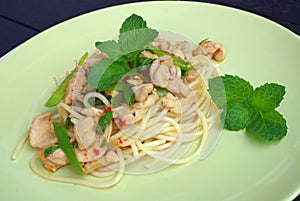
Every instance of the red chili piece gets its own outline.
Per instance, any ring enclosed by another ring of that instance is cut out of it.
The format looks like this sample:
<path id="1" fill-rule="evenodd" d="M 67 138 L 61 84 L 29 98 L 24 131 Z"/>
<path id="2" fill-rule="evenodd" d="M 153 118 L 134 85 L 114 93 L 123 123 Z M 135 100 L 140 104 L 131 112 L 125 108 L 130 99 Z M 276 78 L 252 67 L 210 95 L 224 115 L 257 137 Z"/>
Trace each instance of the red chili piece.
<path id="1" fill-rule="evenodd" d="M 94 155 L 99 155 L 99 150 L 95 148 L 94 147 L 93 152 L 96 154 Z"/>

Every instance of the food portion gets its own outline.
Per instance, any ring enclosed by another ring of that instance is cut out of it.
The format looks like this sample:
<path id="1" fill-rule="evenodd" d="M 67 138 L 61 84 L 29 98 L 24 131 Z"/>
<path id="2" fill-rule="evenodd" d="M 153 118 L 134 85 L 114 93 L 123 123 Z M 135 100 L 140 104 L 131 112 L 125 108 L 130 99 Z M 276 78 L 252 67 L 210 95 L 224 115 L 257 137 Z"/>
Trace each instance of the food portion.
<path id="1" fill-rule="evenodd" d="M 221 113 L 211 98 L 207 90 L 208 79 L 219 75 L 218 65 L 225 57 L 225 49 L 221 44 L 206 40 L 193 47 L 186 41 L 170 41 L 155 30 L 147 27 L 146 22 L 139 16 L 134 14 L 125 20 L 121 27 L 118 40 L 96 42 L 97 49 L 90 54 L 86 53 L 76 64 L 75 68 L 70 71 L 45 104 L 51 111 L 47 111 L 34 118 L 29 130 L 29 141 L 31 146 L 39 150 L 36 156 L 31 163 L 32 169 L 38 174 L 49 179 L 87 185 L 95 187 L 108 187 L 118 182 L 126 168 L 146 157 L 151 158 L 143 166 L 153 172 L 173 164 L 179 164 L 188 162 L 200 156 L 209 130 L 218 120 Z M 97 182 L 87 181 L 83 179 L 68 178 L 49 173 L 54 172 L 65 166 L 71 166 L 80 173 L 89 174 L 107 179 Z M 186 152 L 190 147 L 182 148 L 184 144 L 193 144 L 193 148 Z M 157 164 L 166 164 L 161 166 Z"/>
<path id="2" fill-rule="evenodd" d="M 140 16 L 133 14 L 123 22 L 118 39 L 99 42 L 95 43 L 96 49 L 91 54 L 85 53 L 76 63 L 75 68 L 67 72 L 67 76 L 61 82 L 45 104 L 50 109 L 34 118 L 29 129 L 29 142 L 32 147 L 38 149 L 38 154 L 31 160 L 31 167 L 35 173 L 47 179 L 84 185 L 99 188 L 109 187 L 119 182 L 124 172 L 128 171 L 128 167 L 141 162 L 144 167 L 141 172 L 130 172 L 133 173 L 154 172 L 173 164 L 183 164 L 200 157 L 203 153 L 203 148 L 209 141 L 210 129 L 223 118 L 225 129 L 236 130 L 246 128 L 251 131 L 266 131 L 259 128 L 253 119 L 266 122 L 265 114 L 274 110 L 270 117 L 281 118 L 274 109 L 280 104 L 276 104 L 266 111 L 265 104 L 258 101 L 263 93 L 265 89 L 254 91 L 250 84 L 241 88 L 235 88 L 234 83 L 229 85 L 228 76 L 220 77 L 218 66 L 225 58 L 226 54 L 225 49 L 222 44 L 205 39 L 195 46 L 186 41 L 170 41 L 155 30 L 147 27 L 146 23 Z M 99 178 L 99 182 L 80 177 L 69 177 L 57 174 L 61 168 L 70 166 L 80 174 L 88 174 Z M 266 139 L 282 139 L 282 133 L 276 137 L 270 137 L 267 132 Z M 250 110 L 254 102 L 262 108 Z M 286 132 L 286 127 L 282 127 L 281 132 Z M 282 87 L 278 89 L 283 97 Z M 217 84 L 221 80 L 221 88 Z M 234 92 L 229 91 L 233 87 Z M 282 101 L 279 96 L 278 102 Z M 144 158 L 150 159 L 145 162 Z M 241 116 L 245 118 L 243 122 Z"/>

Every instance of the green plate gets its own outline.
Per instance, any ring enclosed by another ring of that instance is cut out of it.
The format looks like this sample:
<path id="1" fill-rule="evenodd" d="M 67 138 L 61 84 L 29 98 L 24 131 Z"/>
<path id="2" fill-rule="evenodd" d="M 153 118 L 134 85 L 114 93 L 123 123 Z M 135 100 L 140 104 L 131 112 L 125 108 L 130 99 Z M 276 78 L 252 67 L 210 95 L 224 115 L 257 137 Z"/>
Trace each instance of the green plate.
<path id="1" fill-rule="evenodd" d="M 100 10 L 72 19 L 53 27 L 29 40 L 14 50 L 0 62 L 0 86 L 1 95 L 0 104 L 1 118 L 0 151 L 1 163 L 0 196 L 1 200 L 119 200 L 203 200 L 207 201 L 234 200 L 238 201 L 255 200 L 291 200 L 300 193 L 300 128 L 299 119 L 300 109 L 299 104 L 300 68 L 300 38 L 280 25 L 259 16 L 231 8 L 209 4 L 190 2 L 148 2 L 123 5 Z M 26 145 L 16 161 L 11 161 L 11 154 L 20 138 L 25 134 L 33 117 L 46 109 L 42 106 L 54 85 L 53 76 L 58 75 L 62 76 L 84 52 L 93 50 L 95 41 L 109 39 L 117 35 L 120 26 L 124 19 L 134 13 L 142 15 L 150 27 L 180 33 L 197 42 L 208 37 L 212 40 L 223 43 L 228 52 L 226 61 L 220 65 L 225 73 L 236 74 L 250 81 L 255 87 L 268 82 L 277 82 L 286 86 L 287 94 L 279 109 L 288 121 L 288 134 L 280 143 L 261 142 L 243 132 L 232 133 L 224 131 L 213 152 L 205 160 L 195 160 L 188 164 L 169 168 L 150 175 L 126 175 L 117 186 L 107 189 L 98 189 L 46 180 L 34 174 L 29 167 L 29 160 L 37 152 Z"/>

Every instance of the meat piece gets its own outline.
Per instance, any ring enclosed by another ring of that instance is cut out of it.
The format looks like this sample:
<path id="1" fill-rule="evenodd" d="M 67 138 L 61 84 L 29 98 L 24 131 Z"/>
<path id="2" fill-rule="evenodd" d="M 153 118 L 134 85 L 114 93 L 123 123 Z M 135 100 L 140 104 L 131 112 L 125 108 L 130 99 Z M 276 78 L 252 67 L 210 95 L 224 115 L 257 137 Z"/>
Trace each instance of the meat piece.
<path id="1" fill-rule="evenodd" d="M 80 108 L 79 112 L 84 115 L 88 117 L 92 117 L 98 119 L 102 116 L 103 116 L 104 112 L 103 110 L 98 108 L 92 107 L 90 108 Z"/>
<path id="2" fill-rule="evenodd" d="M 133 108 L 125 104 L 121 106 L 117 107 L 113 109 L 113 117 L 115 121 L 115 123 L 119 126 L 117 127 L 122 127 L 124 125 L 130 125 L 140 121 L 147 112 L 149 108 L 150 107 L 155 104 L 155 103 L 159 98 L 160 97 L 156 94 L 151 94 L 147 96 L 147 98 L 142 102 L 136 102 L 133 107 Z"/>
<path id="3" fill-rule="evenodd" d="M 155 104 L 155 103 L 159 98 L 160 97 L 156 94 L 151 94 L 149 95 L 148 95 L 146 99 L 142 102 L 137 102 L 134 104 L 134 108 L 139 109 L 149 108 L 150 107 Z"/>
<path id="4" fill-rule="evenodd" d="M 98 51 L 100 50 L 95 50 L 92 55 L 87 58 L 84 62 L 83 66 L 87 68 L 94 66 L 94 65 L 103 60 L 107 58 L 107 55 L 105 53 Z"/>
<path id="5" fill-rule="evenodd" d="M 75 123 L 74 130 L 74 135 L 78 144 L 78 148 L 81 150 L 86 149 L 91 145 L 93 144 L 96 139 L 96 126 L 95 119 L 91 118 L 93 117 L 88 117 L 81 120 L 80 119 L 76 125 Z"/>
<path id="6" fill-rule="evenodd" d="M 86 72 L 84 68 L 80 67 L 79 67 L 75 73 L 73 75 L 66 90 L 66 94 L 64 100 L 64 101 L 67 105 L 71 105 L 75 99 L 80 100 L 82 101 L 83 97 L 80 92 L 87 91 L 88 87 L 87 79 L 86 76 Z"/>
<path id="7" fill-rule="evenodd" d="M 162 104 L 171 112 L 176 114 L 180 114 L 186 112 L 193 106 L 191 105 L 197 102 L 194 94 L 189 94 L 189 96 L 183 98 L 178 98 L 169 93 L 168 92 L 166 96 L 162 98 Z"/>
<path id="8" fill-rule="evenodd" d="M 54 172 L 61 167 L 69 164 L 69 162 L 67 159 L 65 154 L 60 148 L 58 149 L 53 153 L 47 157 L 44 156 L 44 152 L 45 148 L 44 148 L 39 151 L 38 156 L 41 161 L 42 162 L 44 167 L 48 170 Z"/>
<path id="9" fill-rule="evenodd" d="M 218 62 L 220 62 L 224 60 L 226 54 L 224 46 L 222 44 L 213 42 L 214 41 L 211 41 L 207 40 L 203 42 L 197 45 L 199 46 L 192 52 L 193 56 L 199 55 L 203 55 L 208 56 Z"/>
<path id="10" fill-rule="evenodd" d="M 156 59 L 157 57 L 158 56 L 154 54 L 149 51 L 144 50 L 141 54 L 142 57 L 148 57 L 146 58 Z"/>
<path id="11" fill-rule="evenodd" d="M 143 84 L 141 85 L 132 87 L 132 89 L 135 94 L 135 99 L 136 101 L 140 101 L 140 102 L 145 100 L 150 92 L 153 90 L 153 84 Z"/>
<path id="12" fill-rule="evenodd" d="M 160 35 L 154 39 L 154 40 L 152 44 L 155 47 L 164 51 L 166 51 L 174 55 L 183 60 L 188 61 L 192 58 L 192 53 L 190 48 L 190 44 L 186 41 L 180 41 L 174 42 L 166 40 L 165 38 Z"/>
<path id="13" fill-rule="evenodd" d="M 167 88 L 169 80 L 174 79 L 177 73 L 177 69 L 172 60 L 170 56 L 165 55 L 165 56 L 160 57 L 153 62 L 150 68 L 150 74 L 151 80 L 155 85 L 163 88 Z"/>
<path id="14" fill-rule="evenodd" d="M 127 83 L 131 84 L 135 86 L 138 86 L 143 84 L 143 80 L 138 75 L 134 75 L 136 76 L 132 76 L 129 80 L 128 78 Z"/>
<path id="15" fill-rule="evenodd" d="M 50 112 L 46 112 L 41 114 L 34 118 L 31 124 L 29 131 L 29 137 L 31 146 L 35 148 L 42 148 L 47 147 L 53 144 L 58 141 L 57 140 L 54 131 L 52 120 L 51 121 L 52 113 Z"/>
<path id="16" fill-rule="evenodd" d="M 154 61 L 150 68 L 150 73 L 151 81 L 157 86 L 168 89 L 170 91 L 179 96 L 187 96 L 190 90 L 189 89 L 182 79 L 182 78 L 177 76 L 177 69 L 172 60 L 171 57 L 167 56 L 163 56 L 158 58 L 158 59 Z"/>
<path id="17" fill-rule="evenodd" d="M 54 164 L 64 166 L 64 165 L 68 165 L 69 163 L 68 158 L 67 160 L 66 154 L 61 150 L 63 149 L 58 148 L 60 149 L 58 149 L 53 153 L 49 155 L 46 159 L 53 163 Z"/>
<path id="18" fill-rule="evenodd" d="M 83 162 L 84 163 L 93 161 L 97 160 L 105 154 L 107 147 L 108 146 L 103 146 L 104 141 L 105 139 L 103 135 L 96 135 L 94 143 L 89 147 L 88 148 L 83 150 L 75 149 L 75 153 L 77 158 L 79 162 Z"/>

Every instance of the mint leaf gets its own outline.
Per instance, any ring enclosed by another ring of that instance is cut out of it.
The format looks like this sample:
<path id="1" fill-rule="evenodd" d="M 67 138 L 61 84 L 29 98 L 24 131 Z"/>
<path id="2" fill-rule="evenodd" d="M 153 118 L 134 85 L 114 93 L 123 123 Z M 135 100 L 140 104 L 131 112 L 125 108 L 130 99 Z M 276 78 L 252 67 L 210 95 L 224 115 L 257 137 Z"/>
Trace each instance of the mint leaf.
<path id="1" fill-rule="evenodd" d="M 91 87 L 96 88 L 100 91 L 104 91 L 108 88 L 112 88 L 124 75 L 130 71 L 130 66 L 126 63 L 117 61 L 113 61 L 110 59 L 106 59 L 98 63 L 92 68 L 91 68 L 89 73 L 88 76 L 88 82 Z"/>
<path id="2" fill-rule="evenodd" d="M 278 111 L 274 110 L 272 111 L 264 113 L 262 111 L 255 120 L 253 120 L 251 124 L 247 126 L 247 130 L 257 136 L 262 138 L 266 140 L 281 140 L 285 135 L 286 137 L 287 129 L 286 121 L 284 118 Z"/>
<path id="3" fill-rule="evenodd" d="M 234 132 L 246 128 L 249 132 L 254 134 L 254 135 L 266 140 L 281 139 L 286 135 L 287 131 L 286 121 L 282 115 L 275 110 L 283 99 L 285 92 L 285 87 L 275 83 L 267 83 L 259 87 L 254 90 L 250 83 L 240 77 L 231 75 L 227 75 L 221 76 L 209 80 L 209 92 L 213 100 L 219 108 L 224 110 L 221 116 L 221 119 L 224 123 L 223 127 Z"/>
<path id="4" fill-rule="evenodd" d="M 111 58 L 109 59 L 118 59 L 120 57 L 124 54 L 120 47 L 120 46 L 117 42 L 113 40 L 108 40 L 110 41 L 100 42 L 96 42 L 95 44 L 96 48 L 105 53 Z"/>
<path id="5" fill-rule="evenodd" d="M 142 29 L 147 28 L 146 20 L 145 22 L 142 17 L 135 14 L 133 14 L 125 20 L 122 24 L 121 28 L 120 28 L 119 32 L 122 33 L 129 31 L 138 29 Z"/>
<path id="6" fill-rule="evenodd" d="M 226 109 L 222 114 L 221 119 L 223 123 L 224 121 L 224 128 L 229 130 L 232 131 L 237 131 L 243 129 L 250 124 L 251 120 L 251 110 L 250 112 L 247 106 L 244 102 L 237 102 L 237 103 L 229 105 Z"/>
<path id="7" fill-rule="evenodd" d="M 209 92 L 212 97 L 212 98 L 219 108 L 224 108 L 227 104 L 231 104 L 236 102 L 243 101 L 253 92 L 253 88 L 251 84 L 245 80 L 237 76 L 230 75 L 226 75 L 224 76 L 218 77 L 210 79 L 209 80 L 208 85 L 209 83 Z"/>
<path id="8" fill-rule="evenodd" d="M 121 33 L 119 36 L 119 40 L 118 42 L 121 48 L 124 52 L 126 54 L 134 51 L 141 50 L 145 49 L 145 46 L 152 42 L 154 39 L 155 38 L 157 37 L 158 33 L 157 31 L 153 29 L 146 28 L 144 29 L 140 29 L 132 30 L 125 32 Z"/>
<path id="9" fill-rule="evenodd" d="M 251 96 L 251 101 L 253 106 L 258 110 L 264 112 L 270 111 L 274 109 L 279 106 L 281 101 L 282 101 L 285 94 L 285 87 L 281 85 L 274 83 L 267 83 L 255 89 Z"/>

